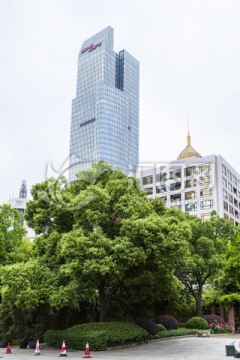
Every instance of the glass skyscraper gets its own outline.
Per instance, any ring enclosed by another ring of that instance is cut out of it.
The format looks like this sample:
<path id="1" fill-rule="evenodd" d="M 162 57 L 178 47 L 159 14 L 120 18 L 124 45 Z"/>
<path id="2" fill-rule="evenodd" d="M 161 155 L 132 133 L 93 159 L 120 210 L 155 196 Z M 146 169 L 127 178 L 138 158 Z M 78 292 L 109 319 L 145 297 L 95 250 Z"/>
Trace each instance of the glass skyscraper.
<path id="1" fill-rule="evenodd" d="M 72 103 L 71 131 L 69 175 L 71 180 L 75 179 L 75 174 L 79 171 L 90 167 L 91 163 L 103 160 L 126 173 L 135 169 L 138 163 L 139 145 L 139 62 L 125 50 L 120 51 L 118 54 L 113 51 L 113 29 L 109 26 L 84 42 L 80 50 L 78 61 L 77 94 Z"/>

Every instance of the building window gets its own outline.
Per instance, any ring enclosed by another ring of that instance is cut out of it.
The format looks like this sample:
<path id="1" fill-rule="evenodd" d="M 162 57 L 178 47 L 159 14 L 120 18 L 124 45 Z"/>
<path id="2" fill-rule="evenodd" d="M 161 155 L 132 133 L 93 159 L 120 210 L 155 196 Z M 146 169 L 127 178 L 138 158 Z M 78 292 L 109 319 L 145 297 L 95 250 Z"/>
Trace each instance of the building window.
<path id="1" fill-rule="evenodd" d="M 156 193 L 163 193 L 167 191 L 166 186 L 165 184 L 159 184 L 161 185 L 157 185 L 156 188 Z"/>
<path id="2" fill-rule="evenodd" d="M 231 192 L 232 190 L 232 184 L 228 182 L 228 188 Z"/>
<path id="3" fill-rule="evenodd" d="M 228 215 L 224 213 L 224 219 L 228 220 L 229 218 L 229 216 Z"/>
<path id="4" fill-rule="evenodd" d="M 237 180 L 238 186 L 239 188 L 240 186 L 240 180 Z"/>
<path id="5" fill-rule="evenodd" d="M 204 200 L 206 201 L 201 201 L 200 204 L 200 208 L 201 210 L 208 209 L 212 208 L 213 206 L 213 200 Z"/>
<path id="6" fill-rule="evenodd" d="M 167 179 L 167 174 L 165 173 L 159 173 L 157 174 L 156 175 L 156 182 L 165 182 Z"/>
<path id="7" fill-rule="evenodd" d="M 152 195 L 153 193 L 153 188 L 145 188 L 143 189 L 147 195 Z"/>
<path id="8" fill-rule="evenodd" d="M 181 169 L 174 169 L 176 170 L 171 170 L 170 173 L 170 179 L 176 179 L 181 178 Z"/>
<path id="9" fill-rule="evenodd" d="M 228 199 L 228 194 L 226 190 L 224 188 L 223 191 L 223 197 L 227 199 Z"/>
<path id="10" fill-rule="evenodd" d="M 234 204 L 237 208 L 238 207 L 238 203 L 237 199 L 234 198 Z"/>
<path id="11" fill-rule="evenodd" d="M 211 219 L 211 213 L 203 213 L 201 214 L 201 218 L 203 221 L 207 221 Z"/>
<path id="12" fill-rule="evenodd" d="M 226 168 L 222 163 L 222 172 L 225 176 L 226 174 Z"/>
<path id="13" fill-rule="evenodd" d="M 228 211 L 228 203 L 224 201 L 223 204 L 224 209 L 227 211 Z"/>
<path id="14" fill-rule="evenodd" d="M 227 176 L 231 181 L 232 179 L 232 175 L 230 171 L 228 169 L 227 172 Z"/>
<path id="15" fill-rule="evenodd" d="M 200 190 L 200 196 L 201 198 L 206 197 L 212 196 L 213 192 L 213 189 L 209 188 L 211 189 L 206 188 L 208 189 L 204 189 Z"/>
<path id="16" fill-rule="evenodd" d="M 192 166 L 190 167 L 186 167 L 185 170 L 185 176 L 190 176 L 195 174 L 196 172 L 196 166 Z"/>
<path id="17" fill-rule="evenodd" d="M 189 179 L 191 180 L 186 180 L 185 185 L 186 188 L 195 187 L 196 185 L 196 179 Z"/>
<path id="18" fill-rule="evenodd" d="M 193 202 L 195 203 L 185 204 L 185 211 L 187 212 L 196 211 L 197 209 L 197 202 Z"/>
<path id="19" fill-rule="evenodd" d="M 233 197 L 230 193 L 229 195 L 229 200 L 232 204 L 233 202 Z"/>
<path id="20" fill-rule="evenodd" d="M 229 206 L 229 212 L 232 214 L 234 214 L 234 210 L 232 206 Z"/>
<path id="21" fill-rule="evenodd" d="M 189 191 L 191 192 L 186 192 L 185 195 L 185 200 L 188 200 L 196 198 L 196 191 Z"/>
<path id="22" fill-rule="evenodd" d="M 210 184 L 212 180 L 211 176 L 202 176 L 199 178 L 199 182 L 201 186 L 204 185 Z"/>
<path id="23" fill-rule="evenodd" d="M 222 180 L 223 186 L 225 186 L 227 189 L 227 181 L 223 176 Z"/>
<path id="24" fill-rule="evenodd" d="M 236 196 L 237 194 L 237 190 L 234 186 L 233 188 L 233 191 Z"/>
<path id="25" fill-rule="evenodd" d="M 153 182 L 153 176 L 151 175 L 149 176 L 143 177 L 143 185 L 152 184 Z"/>
<path id="26" fill-rule="evenodd" d="M 181 189 L 181 182 L 177 182 L 170 184 L 170 191 L 175 191 Z"/>
<path id="27" fill-rule="evenodd" d="M 237 180 L 235 176 L 233 174 L 232 176 L 233 182 L 236 186 L 237 184 Z"/>
<path id="28" fill-rule="evenodd" d="M 181 201 L 181 194 L 175 194 L 170 196 L 170 201 L 172 202 L 176 202 Z"/>
<path id="29" fill-rule="evenodd" d="M 205 164 L 202 164 L 200 167 L 200 172 L 210 172 L 211 170 L 211 164 L 209 163 Z"/>
<path id="30" fill-rule="evenodd" d="M 237 210 L 234 210 L 235 217 L 237 217 L 238 219 L 239 215 L 239 214 Z"/>

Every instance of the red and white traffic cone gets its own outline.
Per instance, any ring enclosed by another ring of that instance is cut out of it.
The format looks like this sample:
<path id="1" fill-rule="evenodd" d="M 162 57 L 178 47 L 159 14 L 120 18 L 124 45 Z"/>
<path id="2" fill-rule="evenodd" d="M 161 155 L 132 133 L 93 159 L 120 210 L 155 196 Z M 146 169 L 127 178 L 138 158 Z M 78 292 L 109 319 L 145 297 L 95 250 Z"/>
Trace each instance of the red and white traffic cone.
<path id="1" fill-rule="evenodd" d="M 59 357 L 67 357 L 68 355 L 66 353 L 66 347 L 65 340 L 63 340 L 61 349 L 61 353 L 60 353 Z"/>
<path id="2" fill-rule="evenodd" d="M 11 349 L 10 342 L 9 342 L 6 349 L 6 354 L 12 354 Z"/>
<path id="3" fill-rule="evenodd" d="M 84 354 L 83 358 L 91 358 L 90 353 L 89 344 L 87 341 L 85 351 L 85 356 Z"/>
<path id="4" fill-rule="evenodd" d="M 36 343 L 35 351 L 34 355 L 40 355 L 40 349 L 39 340 L 37 340 Z"/>

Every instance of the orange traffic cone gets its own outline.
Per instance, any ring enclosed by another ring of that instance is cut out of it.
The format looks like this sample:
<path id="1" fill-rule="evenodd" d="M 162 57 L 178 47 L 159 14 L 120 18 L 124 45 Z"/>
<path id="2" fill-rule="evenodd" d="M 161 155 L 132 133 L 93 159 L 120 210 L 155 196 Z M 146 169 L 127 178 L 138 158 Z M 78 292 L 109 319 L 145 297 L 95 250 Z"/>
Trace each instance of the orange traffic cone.
<path id="1" fill-rule="evenodd" d="M 87 341 L 85 351 L 85 356 L 84 354 L 83 358 L 91 358 L 90 353 L 89 344 Z"/>
<path id="2" fill-rule="evenodd" d="M 7 346 L 6 353 L 7 354 L 12 354 L 10 345 L 10 341 Z"/>
<path id="3" fill-rule="evenodd" d="M 40 349 L 39 340 L 37 340 L 36 344 L 35 351 L 34 355 L 40 355 Z"/>
<path id="4" fill-rule="evenodd" d="M 66 353 L 66 347 L 65 340 L 63 340 L 61 349 L 61 353 L 60 353 L 59 357 L 67 357 L 68 355 Z"/>

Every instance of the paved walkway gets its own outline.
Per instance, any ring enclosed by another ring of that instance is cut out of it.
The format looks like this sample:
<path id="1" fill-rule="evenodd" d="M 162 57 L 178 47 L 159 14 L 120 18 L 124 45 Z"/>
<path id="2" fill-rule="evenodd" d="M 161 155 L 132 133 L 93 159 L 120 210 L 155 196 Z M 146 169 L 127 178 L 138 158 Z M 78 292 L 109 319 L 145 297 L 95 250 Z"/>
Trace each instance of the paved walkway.
<path id="1" fill-rule="evenodd" d="M 240 335 L 234 335 L 230 336 L 212 336 L 208 338 L 194 337 L 171 338 L 152 341 L 146 344 L 138 345 L 123 349 L 94 352 L 91 351 L 92 358 L 98 360 L 144 360 L 148 359 L 153 360 L 157 359 L 160 360 L 223 360 L 234 359 L 234 357 L 226 357 L 226 352 L 225 345 L 229 344 L 239 338 L 240 338 Z M 12 354 L 6 354 L 6 349 L 0 349 L 0 357 L 5 359 L 14 360 L 24 360 L 33 359 L 34 354 L 34 350 L 30 349 L 20 349 L 16 346 L 11 346 Z M 42 348 L 39 357 L 45 360 L 51 360 L 60 356 L 60 351 Z M 84 355 L 84 351 L 67 351 L 68 358 L 77 359 L 81 359 Z"/>

